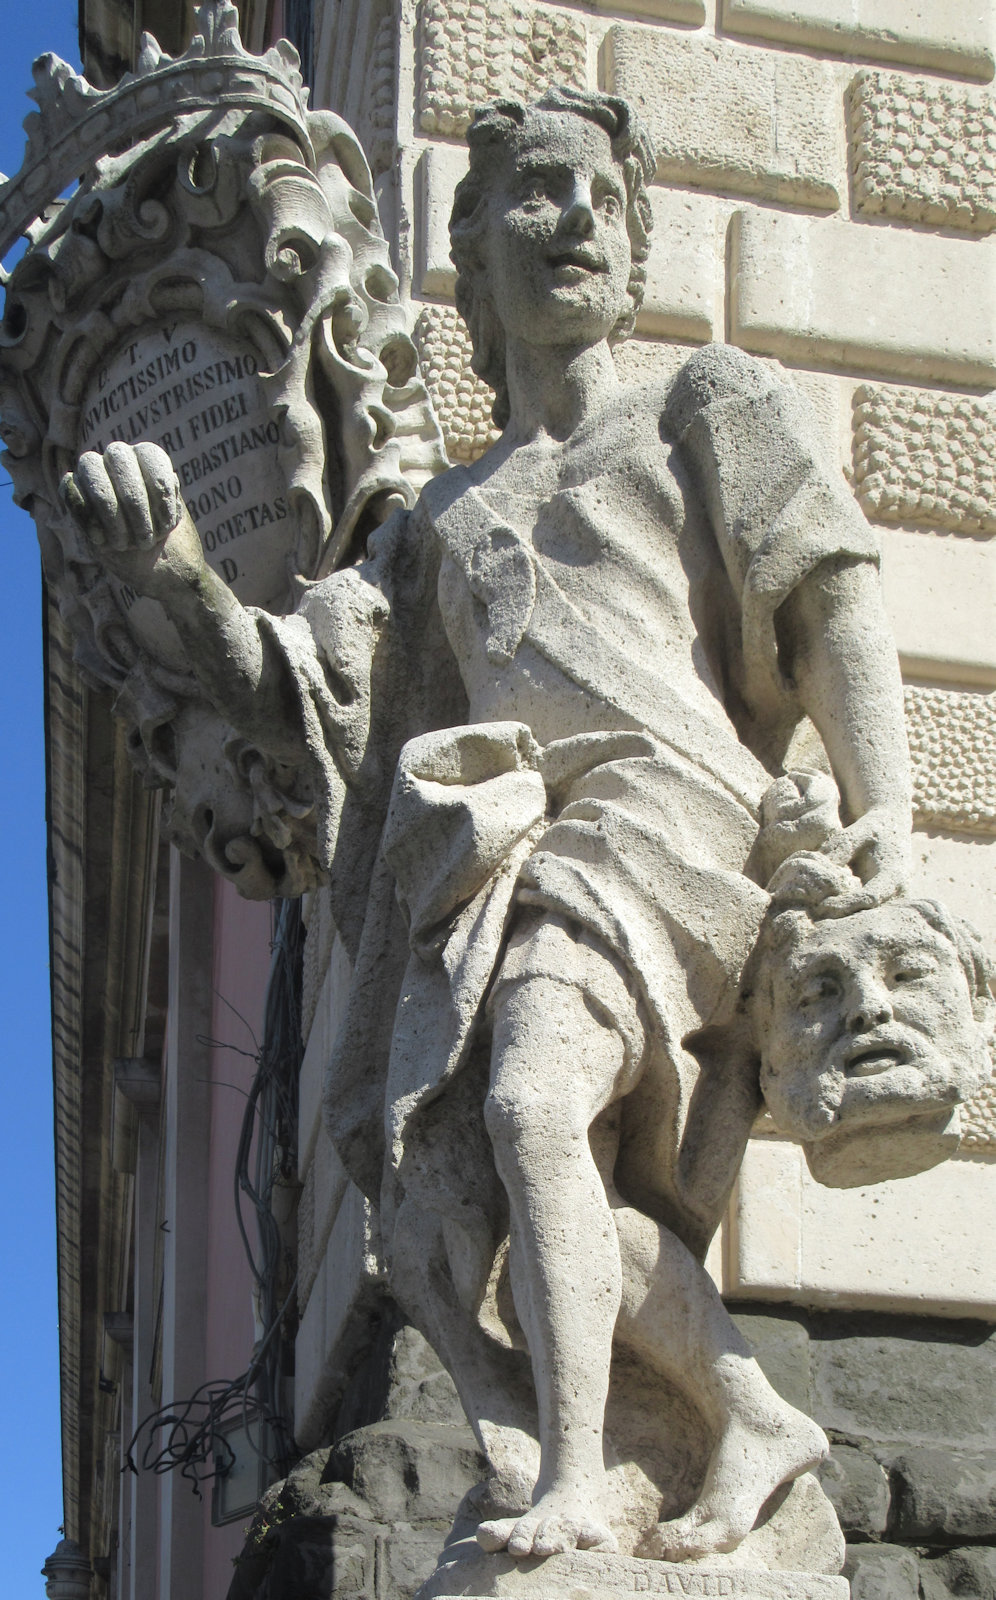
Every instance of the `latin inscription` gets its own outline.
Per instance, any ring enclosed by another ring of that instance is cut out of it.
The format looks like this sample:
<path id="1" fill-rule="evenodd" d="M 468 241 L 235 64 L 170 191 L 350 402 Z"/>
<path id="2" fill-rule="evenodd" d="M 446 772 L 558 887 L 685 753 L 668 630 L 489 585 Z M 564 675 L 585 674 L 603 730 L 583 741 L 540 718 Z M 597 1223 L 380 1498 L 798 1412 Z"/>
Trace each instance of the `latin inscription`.
<path id="1" fill-rule="evenodd" d="M 284 476 L 278 462 L 279 428 L 265 401 L 254 352 L 201 325 L 176 321 L 148 329 L 120 348 L 93 377 L 80 411 L 79 451 L 103 450 L 113 441 L 157 443 L 170 455 L 189 511 L 199 531 L 208 560 L 244 602 L 279 608 L 286 595 L 286 559 L 293 546 L 294 532 Z M 137 599 L 125 584 L 118 589 L 122 604 L 129 611 Z"/>

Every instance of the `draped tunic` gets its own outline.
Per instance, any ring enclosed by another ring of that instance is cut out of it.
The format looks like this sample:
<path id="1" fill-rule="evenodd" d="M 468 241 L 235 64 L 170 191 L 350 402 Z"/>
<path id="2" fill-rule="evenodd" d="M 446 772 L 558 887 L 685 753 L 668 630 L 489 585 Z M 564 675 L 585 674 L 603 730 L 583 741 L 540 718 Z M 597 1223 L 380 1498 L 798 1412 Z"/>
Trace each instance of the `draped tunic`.
<path id="1" fill-rule="evenodd" d="M 456 468 L 427 484 L 416 507 L 377 532 L 367 561 L 311 588 L 294 618 L 266 623 L 294 678 L 319 792 L 325 868 L 333 877 L 351 802 L 384 827 L 372 856 L 350 1006 L 329 1066 L 325 1101 L 330 1132 L 354 1178 L 391 1211 L 401 1184 L 419 1183 L 439 1207 L 467 1205 L 466 1185 L 437 1105 L 468 1058 L 518 905 L 542 907 L 591 933 L 625 970 L 647 1025 L 650 1057 L 624 1135 L 642 1206 L 702 1244 L 717 1219 L 733 1169 L 706 1203 L 682 1194 L 682 1155 L 704 1062 L 689 1043 L 725 1016 L 764 911 L 765 895 L 742 871 L 757 831 L 758 801 L 780 766 L 802 710 L 779 660 L 776 611 L 825 560 L 878 561 L 875 537 L 824 449 L 805 401 L 772 367 L 717 345 L 695 354 L 674 380 L 617 389 L 563 446 L 556 487 L 547 500 L 493 485 L 486 470 Z"/>

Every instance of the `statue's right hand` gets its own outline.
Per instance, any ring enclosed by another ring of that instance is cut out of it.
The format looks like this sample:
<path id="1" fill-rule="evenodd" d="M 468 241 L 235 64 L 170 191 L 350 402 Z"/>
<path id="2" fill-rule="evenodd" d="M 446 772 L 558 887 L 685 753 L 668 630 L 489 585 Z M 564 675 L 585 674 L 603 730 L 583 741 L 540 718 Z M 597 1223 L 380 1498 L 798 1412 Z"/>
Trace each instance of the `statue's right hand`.
<path id="1" fill-rule="evenodd" d="M 121 578 L 140 585 L 142 576 L 152 572 L 165 541 L 187 519 L 177 477 L 167 454 L 155 444 L 112 442 L 102 454 L 90 451 L 81 456 L 75 473 L 67 473 L 60 484 L 62 500 L 100 559 Z"/>

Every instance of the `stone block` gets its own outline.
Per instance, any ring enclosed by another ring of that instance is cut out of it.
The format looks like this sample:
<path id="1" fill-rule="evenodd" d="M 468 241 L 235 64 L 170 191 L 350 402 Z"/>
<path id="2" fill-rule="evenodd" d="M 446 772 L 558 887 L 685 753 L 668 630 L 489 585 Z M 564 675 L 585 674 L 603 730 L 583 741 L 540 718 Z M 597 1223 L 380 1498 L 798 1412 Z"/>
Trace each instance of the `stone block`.
<path id="1" fill-rule="evenodd" d="M 904 1542 L 931 1545 L 979 1540 L 996 1540 L 996 1452 L 922 1448 L 906 1450 L 891 1462 L 892 1504 L 892 1532 Z"/>
<path id="2" fill-rule="evenodd" d="M 628 13 L 654 19 L 699 24 L 705 21 L 706 13 L 704 0 L 626 0 L 624 7 L 619 0 L 588 0 L 594 9 L 614 13 L 624 10 Z"/>
<path id="3" fill-rule="evenodd" d="M 712 339 L 722 295 L 722 244 L 715 201 L 710 197 L 677 192 L 655 187 L 650 192 L 654 221 L 644 301 L 636 323 L 638 332 L 705 341 Z"/>
<path id="4" fill-rule="evenodd" d="M 422 1592 L 421 1600 L 438 1600 L 444 1596 L 475 1596 L 498 1600 L 621 1600 L 621 1596 L 685 1596 L 692 1600 L 713 1600 L 721 1595 L 729 1600 L 848 1600 L 848 1584 L 843 1577 L 793 1570 L 761 1570 L 744 1568 L 737 1557 L 717 1556 L 680 1564 L 622 1556 L 602 1551 L 573 1551 L 544 1558 L 537 1581 L 528 1570 L 534 1563 L 522 1563 L 505 1554 L 487 1555 L 469 1540 L 452 1544 Z"/>
<path id="5" fill-rule="evenodd" d="M 985 81 L 993 75 L 993 0 L 840 0 L 722 0 L 722 22 L 731 33 L 855 56 L 932 67 Z"/>
<path id="6" fill-rule="evenodd" d="M 726 40 L 662 30 L 652 31 L 619 25 L 608 30 L 601 52 L 606 85 L 632 102 L 646 120 L 656 148 L 660 178 L 828 209 L 839 206 L 843 180 L 839 158 L 840 101 L 832 71 L 827 64 L 802 57 L 745 49 Z"/>
<path id="7" fill-rule="evenodd" d="M 424 0 L 419 24 L 418 103 L 419 128 L 425 133 L 457 138 L 465 133 L 475 107 L 498 97 L 512 95 L 527 102 L 538 97 L 551 84 L 587 85 L 587 37 L 583 19 L 567 11 L 528 3 L 524 0 Z"/>
<path id="8" fill-rule="evenodd" d="M 989 1547 L 968 1547 L 955 1550 L 934 1559 L 920 1559 L 921 1600 L 968 1600 L 996 1600 L 996 1549 Z"/>
<path id="9" fill-rule="evenodd" d="M 421 199 L 420 225 L 422 242 L 420 288 L 422 293 L 453 298 L 456 272 L 450 256 L 449 221 L 455 187 L 467 170 L 468 158 L 465 147 L 433 144 L 425 148 L 420 161 Z"/>
<path id="10" fill-rule="evenodd" d="M 996 104 L 990 95 L 947 82 L 912 78 L 906 75 L 867 70 L 856 75 L 848 94 L 850 154 L 855 209 L 861 213 L 988 233 L 996 224 Z"/>
<path id="11" fill-rule="evenodd" d="M 468 329 L 454 307 L 426 306 L 420 311 L 413 333 L 423 375 L 443 434 L 446 451 L 451 462 L 465 464 L 476 460 L 499 436 L 490 416 L 495 392 L 472 372 L 470 365 L 471 347 Z"/>
<path id="12" fill-rule="evenodd" d="M 996 544 L 965 540 L 939 539 L 928 534 L 882 529 L 882 572 L 886 607 L 906 676 L 991 685 L 996 681 L 996 631 L 992 626 L 996 596 Z"/>
<path id="13" fill-rule="evenodd" d="M 974 1323 L 953 1324 L 950 1338 L 941 1335 L 934 1324 L 841 1325 L 832 1317 L 825 1326 L 813 1326 L 811 1350 L 814 1376 L 815 1416 L 833 1434 L 867 1442 L 886 1469 L 896 1457 L 917 1446 L 988 1449 L 996 1431 L 996 1336 Z"/>
<path id="14" fill-rule="evenodd" d="M 913 389 L 864 385 L 855 391 L 853 415 L 854 483 L 861 505 L 874 521 L 947 529 L 964 534 L 996 533 L 996 413 L 990 400 Z"/>
<path id="15" fill-rule="evenodd" d="M 798 1146 L 777 1139 L 755 1139 L 749 1143 L 736 1192 L 727 1295 L 816 1305 L 927 1312 L 951 1316 L 996 1317 L 996 1240 L 976 1222 L 996 1197 L 996 1165 L 957 1159 L 911 1178 L 842 1190 L 824 1188 L 813 1180 Z M 937 1217 L 945 1218 L 944 1229 L 937 1228 Z"/>
<path id="16" fill-rule="evenodd" d="M 845 1537 L 878 1538 L 886 1533 L 890 1501 L 889 1484 L 885 1470 L 874 1457 L 851 1446 L 835 1443 L 830 1457 L 819 1469 L 819 1479 L 836 1512 Z"/>
<path id="17" fill-rule="evenodd" d="M 468 1427 L 421 1422 L 392 1420 L 361 1428 L 338 1441 L 330 1457 L 329 1471 L 361 1498 L 375 1519 L 383 1523 L 436 1521 L 448 1528 L 464 1495 L 486 1475 L 486 1464 Z"/>
<path id="18" fill-rule="evenodd" d="M 983 242 L 836 221 L 826 222 L 784 214 L 739 211 L 733 219 L 731 336 L 746 349 L 822 367 L 872 369 L 930 380 L 972 384 L 991 382 L 996 369 L 996 264 Z"/>
<path id="19" fill-rule="evenodd" d="M 763 1372 L 777 1392 L 791 1404 L 808 1414 L 812 1408 L 809 1357 L 809 1337 L 804 1324 L 790 1315 L 754 1314 L 740 1311 L 733 1314 L 733 1320 L 750 1345 Z"/>
<path id="20" fill-rule="evenodd" d="M 919 1577 L 919 1563 L 915 1552 L 898 1546 L 880 1545 L 859 1545 L 849 1547 L 844 1572 L 850 1583 L 851 1600 L 920 1600 Z"/>
<path id="21" fill-rule="evenodd" d="M 983 833 L 996 833 L 996 694 L 920 686 L 905 689 L 906 720 L 912 763 L 915 823 L 920 827 L 929 826 Z"/>

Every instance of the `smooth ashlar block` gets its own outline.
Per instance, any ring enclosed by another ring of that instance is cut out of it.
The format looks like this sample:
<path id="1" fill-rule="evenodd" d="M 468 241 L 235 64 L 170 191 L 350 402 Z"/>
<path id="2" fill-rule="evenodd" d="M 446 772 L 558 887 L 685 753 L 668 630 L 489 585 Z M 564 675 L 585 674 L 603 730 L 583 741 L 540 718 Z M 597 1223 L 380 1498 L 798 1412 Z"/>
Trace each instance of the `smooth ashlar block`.
<path id="1" fill-rule="evenodd" d="M 953 540 L 899 530 L 882 529 L 883 584 L 886 607 L 906 676 L 992 686 L 996 681 L 996 550 L 996 545 Z"/>
<path id="2" fill-rule="evenodd" d="M 818 1305 L 989 1318 L 996 1316 L 996 1236 L 978 1223 L 996 1200 L 996 1164 L 957 1158 L 914 1177 L 850 1189 L 825 1189 L 810 1176 L 800 1147 L 784 1141 L 765 1138 L 750 1142 L 737 1186 L 728 1295 Z"/>
<path id="3" fill-rule="evenodd" d="M 632 101 L 646 121 L 657 149 L 658 175 L 663 179 L 832 210 L 839 207 L 844 178 L 839 153 L 841 117 L 840 99 L 832 70 L 827 64 L 799 56 L 741 47 L 723 39 L 619 25 L 609 29 L 602 46 L 602 67 L 606 87 Z"/>
<path id="4" fill-rule="evenodd" d="M 723 0 L 722 21 L 730 32 L 780 43 L 791 43 L 854 56 L 932 67 L 985 81 L 993 75 L 994 10 L 992 0 Z"/>
<path id="5" fill-rule="evenodd" d="M 986 384 L 996 375 L 996 262 L 985 241 L 963 240 L 912 231 L 743 210 L 735 215 L 732 226 L 730 310 L 732 339 L 750 351 L 817 366 L 920 377 L 925 381 Z"/>
<path id="6" fill-rule="evenodd" d="M 996 413 L 991 400 L 922 390 L 865 385 L 854 393 L 853 440 L 855 490 L 867 515 L 876 521 L 941 528 L 964 534 L 996 533 Z"/>
<path id="7" fill-rule="evenodd" d="M 512 95 L 527 102 L 538 97 L 545 88 L 556 83 L 584 87 L 587 80 L 587 36 L 583 20 L 569 11 L 525 3 L 521 0 L 425 0 L 421 9 L 418 42 L 418 125 L 423 133 L 460 138 L 469 124 L 474 108 L 498 97 Z"/>

